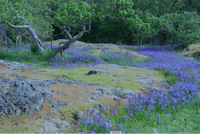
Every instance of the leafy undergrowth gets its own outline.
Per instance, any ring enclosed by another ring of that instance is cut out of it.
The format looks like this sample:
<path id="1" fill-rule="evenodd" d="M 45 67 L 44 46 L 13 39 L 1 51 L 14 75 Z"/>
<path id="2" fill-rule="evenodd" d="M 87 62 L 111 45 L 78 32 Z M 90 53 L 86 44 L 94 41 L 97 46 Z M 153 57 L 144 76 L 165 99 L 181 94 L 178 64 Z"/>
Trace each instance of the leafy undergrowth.
<path id="1" fill-rule="evenodd" d="M 62 67 L 73 68 L 81 66 L 89 66 L 93 64 L 106 63 L 113 63 L 126 66 L 129 66 L 161 71 L 161 74 L 165 75 L 172 87 L 164 92 L 162 89 L 156 91 L 150 88 L 145 90 L 148 92 L 144 95 L 139 94 L 132 98 L 129 98 L 127 105 L 117 105 L 113 107 L 110 115 L 96 115 L 89 117 L 86 115 L 75 124 L 71 125 L 74 132 L 95 133 L 108 133 L 111 131 L 120 131 L 130 133 L 138 132 L 141 133 L 148 132 L 152 133 L 159 132 L 163 133 L 194 132 L 199 132 L 200 130 L 199 126 L 200 120 L 200 103 L 199 105 L 200 97 L 199 87 L 200 81 L 199 69 L 200 67 L 200 62 L 195 60 L 184 57 L 171 50 L 171 48 L 167 46 L 163 47 L 157 46 L 151 47 L 153 46 L 145 45 L 147 46 L 129 48 L 129 50 L 137 50 L 138 53 L 149 56 L 147 59 L 138 60 L 137 57 L 131 56 L 127 53 L 123 53 L 120 51 L 107 51 L 103 53 L 98 57 L 92 54 L 92 47 L 90 47 L 79 49 L 68 49 L 64 57 L 59 57 L 43 59 L 39 57 L 30 54 L 26 51 L 12 50 L 14 53 L 8 51 L 0 53 L 0 57 L 4 59 L 28 63 L 35 58 L 38 67 L 45 68 L 58 68 Z"/>

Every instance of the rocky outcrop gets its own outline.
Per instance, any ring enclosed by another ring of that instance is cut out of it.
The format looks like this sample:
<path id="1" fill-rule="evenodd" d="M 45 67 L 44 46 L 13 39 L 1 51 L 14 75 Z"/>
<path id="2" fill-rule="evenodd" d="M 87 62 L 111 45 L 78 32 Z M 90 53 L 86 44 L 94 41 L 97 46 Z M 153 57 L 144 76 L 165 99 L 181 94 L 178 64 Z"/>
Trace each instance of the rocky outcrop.
<path id="1" fill-rule="evenodd" d="M 200 51 L 198 51 L 194 53 L 193 56 L 195 59 L 200 60 Z"/>
<path id="2" fill-rule="evenodd" d="M 57 101 L 52 99 L 52 92 L 44 88 L 53 85 L 51 84 L 60 83 L 69 83 L 67 84 L 74 83 L 84 85 L 99 85 L 101 84 L 83 82 L 79 81 L 64 79 L 42 80 L 38 80 L 30 81 L 20 78 L 12 80 L 8 79 L 4 79 L 0 78 L 0 84 L 1 82 L 0 89 L 0 109 L 1 115 L 7 115 L 20 114 L 21 112 L 25 112 L 29 114 L 34 114 L 41 109 L 43 103 L 46 99 L 52 106 L 52 107 L 57 109 L 62 107 L 61 106 L 71 105 L 70 104 L 72 103 L 61 102 L 63 101 Z M 92 98 L 90 99 L 97 99 L 103 96 L 108 95 L 114 99 L 117 96 L 121 97 L 128 96 L 126 97 L 131 97 L 135 94 L 133 91 L 125 89 L 117 88 L 98 88 L 93 90 L 95 91 L 88 94 L 92 94 Z M 100 105 L 98 109 L 102 109 Z"/>
<path id="3" fill-rule="evenodd" d="M 45 83 L 43 84 L 35 82 L 31 82 L 20 78 L 12 80 L 8 79 L 4 79 L 0 78 L 0 113 L 3 115 L 9 115 L 18 114 L 18 116 L 21 112 L 25 112 L 29 114 L 34 114 L 41 109 L 42 105 L 45 100 L 47 100 L 52 106 L 53 107 L 57 109 L 61 106 L 65 106 L 70 104 L 69 103 L 58 101 L 53 100 L 52 97 L 52 93 L 44 88 L 48 84 Z M 53 82 L 49 82 L 48 85 L 51 83 L 53 83 Z"/>
<path id="4" fill-rule="evenodd" d="M 21 71 L 23 69 L 27 68 L 36 70 L 36 72 L 43 72 L 43 70 L 37 69 L 32 66 L 33 65 L 27 64 L 22 64 L 20 63 L 15 61 L 9 62 L 3 61 L 5 60 L 0 60 L 0 65 L 4 66 L 5 68 L 9 68 L 10 70 L 14 70 Z"/>
<path id="5" fill-rule="evenodd" d="M 1 71 L 0 80 L 0 116 L 16 115 L 20 115 L 22 112 L 36 116 L 41 112 L 40 116 L 37 117 L 35 121 L 31 121 L 30 127 L 34 125 L 35 129 L 38 126 L 45 126 L 45 131 L 49 133 L 56 132 L 63 130 L 64 131 L 70 128 L 70 124 L 66 120 L 65 116 L 62 114 L 62 110 L 63 106 L 73 105 L 77 102 L 82 104 L 84 102 L 89 103 L 97 101 L 102 98 L 109 98 L 109 100 L 113 100 L 117 101 L 126 96 L 127 98 L 132 97 L 138 92 L 127 89 L 119 88 L 109 88 L 103 85 L 96 83 L 90 83 L 81 81 L 66 79 L 62 79 L 70 77 L 67 75 L 60 75 L 59 79 L 41 79 L 25 80 L 26 76 L 17 73 L 23 69 L 27 69 L 31 72 L 37 72 L 35 73 L 43 72 L 43 70 L 37 69 L 29 65 L 22 64 L 18 62 L 7 62 L 0 59 L 0 67 Z M 107 70 L 121 69 L 126 70 L 131 69 L 136 70 L 137 68 L 124 67 L 116 65 L 108 66 L 102 65 L 97 68 L 91 68 L 91 71 L 97 71 L 94 73 L 103 73 L 113 77 L 121 78 L 122 76 L 110 73 Z M 141 76 L 137 76 L 137 80 L 130 80 L 133 82 L 139 82 L 148 86 L 150 86 L 154 84 L 158 84 L 157 88 L 158 87 L 168 88 L 168 84 L 164 81 L 158 81 L 148 78 L 153 76 L 151 75 L 147 77 Z M 99 104 L 91 110 L 89 112 L 90 115 L 99 114 L 107 114 L 111 113 L 110 108 L 108 105 Z M 79 110 L 75 114 L 71 113 L 73 115 L 74 121 L 72 122 L 76 123 L 83 116 L 83 112 Z M 48 112 L 49 108 L 50 109 L 56 110 L 59 116 L 56 118 L 53 112 Z M 17 79 L 6 79 L 5 75 L 6 76 L 13 76 Z M 42 129 L 38 129 L 39 132 L 44 132 L 44 128 L 40 128 Z M 9 73 L 4 73 L 5 67 Z M 71 96 L 72 101 L 69 102 Z M 48 113 L 43 114 L 44 111 Z M 45 105 L 46 102 L 49 105 Z M 12 70 L 12 72 L 8 71 Z"/>

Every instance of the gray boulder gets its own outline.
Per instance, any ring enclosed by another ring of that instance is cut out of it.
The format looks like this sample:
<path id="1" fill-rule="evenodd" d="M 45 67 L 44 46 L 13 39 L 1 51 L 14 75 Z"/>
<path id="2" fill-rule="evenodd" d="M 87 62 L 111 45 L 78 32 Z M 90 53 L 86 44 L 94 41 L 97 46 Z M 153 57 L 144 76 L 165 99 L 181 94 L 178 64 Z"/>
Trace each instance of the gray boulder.
<path id="1" fill-rule="evenodd" d="M 25 112 L 29 114 L 35 114 L 36 112 L 41 110 L 43 102 L 46 100 L 52 105 L 52 107 L 56 108 L 57 109 L 62 107 L 60 106 L 65 106 L 71 104 L 69 103 L 53 100 L 52 97 L 52 93 L 46 89 L 39 85 L 36 85 L 39 83 L 35 82 L 31 82 L 20 78 L 21 79 L 16 79 L 12 80 L 8 79 L 4 79 L 0 78 L 0 113 L 3 113 L 0 115 L 9 115 L 18 114 L 18 116 L 21 112 Z"/>
<path id="2" fill-rule="evenodd" d="M 110 114 L 110 107 L 108 105 L 98 104 L 95 108 L 89 111 L 89 114 L 90 116 L 104 114 Z"/>
<path id="3" fill-rule="evenodd" d="M 98 104 L 96 107 L 97 110 L 101 112 L 99 113 L 106 114 L 110 114 L 110 107 L 108 105 Z"/>
<path id="4" fill-rule="evenodd" d="M 88 73 L 88 75 L 97 74 L 100 72 L 96 70 L 90 70 Z"/>

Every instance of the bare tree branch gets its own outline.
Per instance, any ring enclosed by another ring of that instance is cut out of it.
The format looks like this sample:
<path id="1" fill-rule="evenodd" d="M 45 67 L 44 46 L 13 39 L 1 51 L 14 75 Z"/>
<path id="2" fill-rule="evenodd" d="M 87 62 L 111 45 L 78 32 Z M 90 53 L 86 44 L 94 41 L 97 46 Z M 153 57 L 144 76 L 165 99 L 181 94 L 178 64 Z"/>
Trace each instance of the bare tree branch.
<path id="1" fill-rule="evenodd" d="M 69 39 L 73 39 L 73 38 L 70 33 L 70 32 L 65 29 L 64 30 L 69 38 Z"/>

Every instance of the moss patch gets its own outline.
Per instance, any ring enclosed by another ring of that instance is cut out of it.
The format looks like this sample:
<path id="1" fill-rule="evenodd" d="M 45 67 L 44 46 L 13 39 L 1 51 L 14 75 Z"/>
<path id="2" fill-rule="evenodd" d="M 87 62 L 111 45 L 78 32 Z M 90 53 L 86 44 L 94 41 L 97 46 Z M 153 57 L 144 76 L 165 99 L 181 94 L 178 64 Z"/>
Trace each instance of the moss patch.
<path id="1" fill-rule="evenodd" d="M 70 76 L 67 78 L 72 79 L 87 82 L 93 83 L 97 83 L 105 85 L 109 87 L 122 88 L 133 90 L 137 90 L 140 86 L 138 83 L 130 82 L 129 82 L 123 78 L 116 78 L 108 74 L 102 73 L 95 75 L 87 75 L 87 74 L 91 69 L 83 67 L 84 68 L 67 69 L 46 69 L 47 72 L 53 75 L 53 74 L 58 75 L 67 74 Z M 114 72 L 118 72 L 117 70 Z"/>

